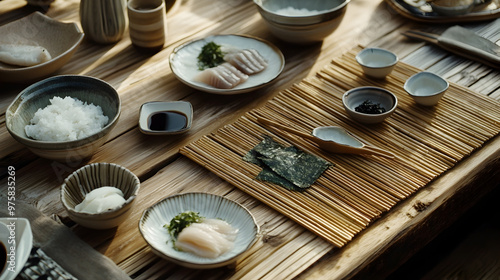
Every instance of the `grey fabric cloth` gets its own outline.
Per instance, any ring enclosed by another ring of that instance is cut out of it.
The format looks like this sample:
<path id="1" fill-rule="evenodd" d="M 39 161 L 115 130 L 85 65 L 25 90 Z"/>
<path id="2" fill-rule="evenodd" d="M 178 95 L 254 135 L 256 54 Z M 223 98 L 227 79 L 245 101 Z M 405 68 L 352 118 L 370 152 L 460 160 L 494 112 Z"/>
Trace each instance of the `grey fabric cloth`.
<path id="1" fill-rule="evenodd" d="M 75 235 L 70 229 L 46 216 L 34 207 L 28 204 L 17 201 L 15 212 L 17 217 L 27 218 L 30 222 L 33 235 L 33 246 L 41 248 L 43 252 L 57 263 L 68 272 L 75 277 L 82 280 L 89 279 L 96 280 L 100 279 L 107 280 L 111 279 L 115 280 L 126 279 L 132 279 L 111 260 L 94 249 Z M 9 217 L 7 210 L 7 200 L 4 196 L 0 196 L 0 217 Z"/>

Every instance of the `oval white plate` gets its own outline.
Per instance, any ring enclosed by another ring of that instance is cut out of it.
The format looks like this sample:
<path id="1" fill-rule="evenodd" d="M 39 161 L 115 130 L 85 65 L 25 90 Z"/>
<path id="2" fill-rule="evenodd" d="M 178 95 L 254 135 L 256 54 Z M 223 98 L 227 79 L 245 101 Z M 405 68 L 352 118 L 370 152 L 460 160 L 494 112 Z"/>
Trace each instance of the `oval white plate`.
<path id="1" fill-rule="evenodd" d="M 139 223 L 139 229 L 143 237 L 157 255 L 182 266 L 199 269 L 204 269 L 220 267 L 235 263 L 240 256 L 253 245 L 257 238 L 259 228 L 253 216 L 246 208 L 235 202 L 221 196 L 205 193 L 186 193 L 171 196 L 164 199 L 144 211 Z M 232 250 L 216 258 L 204 258 L 188 252 L 178 251 L 174 249 L 170 235 L 164 225 L 169 223 L 174 216 L 186 211 L 193 211 L 198 212 L 202 217 L 209 218 L 220 218 L 239 230 Z"/>
<path id="2" fill-rule="evenodd" d="M 216 35 L 189 42 L 174 49 L 170 57 L 170 67 L 175 76 L 181 81 L 187 85 L 199 90 L 211 93 L 228 95 L 246 93 L 260 88 L 268 84 L 278 77 L 284 68 L 285 62 L 283 54 L 277 47 L 262 39 L 245 35 Z M 194 81 L 194 77 L 201 72 L 198 68 L 197 63 L 197 58 L 203 46 L 207 43 L 212 41 L 218 44 L 232 46 L 241 49 L 255 49 L 261 54 L 268 63 L 267 68 L 263 71 L 254 75 L 250 75 L 248 80 L 231 89 L 219 89 L 200 82 Z"/>

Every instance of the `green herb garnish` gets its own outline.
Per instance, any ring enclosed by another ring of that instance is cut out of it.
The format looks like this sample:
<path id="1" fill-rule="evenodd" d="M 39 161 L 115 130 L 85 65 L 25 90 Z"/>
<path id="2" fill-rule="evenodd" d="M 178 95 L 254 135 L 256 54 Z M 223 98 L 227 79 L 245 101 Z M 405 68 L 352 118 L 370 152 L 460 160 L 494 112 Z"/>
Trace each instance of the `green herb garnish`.
<path id="1" fill-rule="evenodd" d="M 162 227 L 165 227 L 174 240 L 177 239 L 178 234 L 185 228 L 192 224 L 193 223 L 197 223 L 201 222 L 203 218 L 199 214 L 199 212 L 188 211 L 179 214 L 173 218 L 172 219 L 169 224 L 166 224 Z"/>
<path id="2" fill-rule="evenodd" d="M 224 61 L 224 54 L 221 49 L 221 46 L 213 42 L 209 42 L 203 46 L 201 51 L 199 55 L 198 56 L 198 66 L 199 70 L 203 70 L 209 68 L 215 67 L 223 63 Z"/>

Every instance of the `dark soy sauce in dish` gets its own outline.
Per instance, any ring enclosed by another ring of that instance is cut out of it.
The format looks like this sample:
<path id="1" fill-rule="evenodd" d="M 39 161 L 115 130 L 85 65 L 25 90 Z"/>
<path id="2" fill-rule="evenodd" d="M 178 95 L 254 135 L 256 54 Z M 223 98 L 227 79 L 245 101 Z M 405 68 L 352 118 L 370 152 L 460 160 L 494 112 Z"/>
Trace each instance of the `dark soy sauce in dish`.
<path id="1" fill-rule="evenodd" d="M 187 116 L 182 113 L 174 111 L 163 111 L 161 112 L 157 112 L 150 115 L 148 121 L 148 126 L 150 130 L 157 131 L 165 131 L 170 132 L 179 131 L 187 127 Z"/>

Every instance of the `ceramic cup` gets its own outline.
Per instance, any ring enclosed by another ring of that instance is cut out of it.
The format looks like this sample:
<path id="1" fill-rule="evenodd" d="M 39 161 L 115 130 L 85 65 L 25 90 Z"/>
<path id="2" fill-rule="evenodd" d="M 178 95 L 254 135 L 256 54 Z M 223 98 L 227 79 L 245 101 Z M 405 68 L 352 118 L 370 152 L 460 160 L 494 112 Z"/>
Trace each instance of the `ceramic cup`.
<path id="1" fill-rule="evenodd" d="M 148 49 L 161 49 L 165 41 L 165 5 L 163 0 L 129 0 L 127 8 L 128 12 L 130 37 L 133 44 L 138 47 Z"/>

